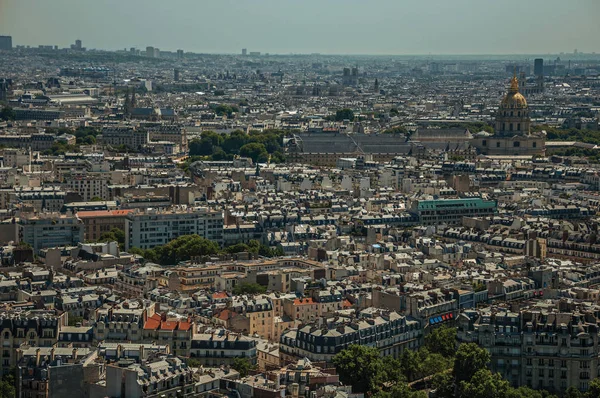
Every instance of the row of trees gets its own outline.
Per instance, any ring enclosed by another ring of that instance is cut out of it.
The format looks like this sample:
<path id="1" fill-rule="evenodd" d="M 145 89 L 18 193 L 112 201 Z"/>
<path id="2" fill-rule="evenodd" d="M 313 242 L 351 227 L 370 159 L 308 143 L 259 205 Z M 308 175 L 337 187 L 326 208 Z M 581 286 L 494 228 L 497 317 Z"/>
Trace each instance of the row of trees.
<path id="1" fill-rule="evenodd" d="M 204 157 L 213 160 L 231 160 L 237 155 L 251 158 L 255 162 L 266 162 L 271 156 L 271 161 L 275 163 L 279 163 L 284 161 L 283 148 L 283 138 L 287 132 L 279 130 L 251 131 L 248 135 L 239 129 L 229 134 L 220 134 L 210 131 L 206 131 L 202 133 L 200 138 L 191 140 L 189 144 L 189 153 L 193 161 L 195 157 Z"/>
<path id="2" fill-rule="evenodd" d="M 546 125 L 536 125 L 532 127 L 532 131 L 546 131 L 547 137 L 548 140 L 569 141 L 577 141 L 594 144 L 598 144 L 600 141 L 600 131 L 595 130 L 579 129 L 574 128 L 564 129 L 553 127 Z"/>
<path id="3" fill-rule="evenodd" d="M 342 382 L 352 386 L 354 392 L 367 394 L 377 398 L 427 398 L 427 393 L 412 388 L 419 385 L 427 389 L 434 389 L 436 398 L 558 398 L 548 392 L 524 387 L 514 388 L 498 373 L 492 373 L 488 368 L 491 358 L 490 353 L 474 343 L 462 344 L 456 349 L 456 330 L 452 328 L 438 328 L 425 338 L 425 346 L 417 351 L 407 350 L 397 360 L 389 356 L 381 357 L 378 348 L 354 345 L 336 355 L 333 361 Z M 600 398 L 600 379 L 595 379 L 590 384 L 588 391 L 584 393 L 572 387 L 567 390 L 564 398 Z"/>
<path id="4" fill-rule="evenodd" d="M 276 249 L 272 249 L 254 240 L 249 242 L 249 244 L 239 244 L 222 249 L 216 242 L 203 238 L 198 235 L 186 235 L 177 238 L 162 246 L 158 246 L 152 249 L 146 249 L 132 248 L 128 251 L 133 254 L 137 254 L 149 261 L 164 265 L 173 265 L 183 261 L 189 261 L 192 257 L 203 256 L 208 256 L 226 253 L 232 254 L 242 252 L 256 253 L 266 257 L 273 257 L 283 255 L 281 251 Z M 121 236 L 113 234 L 114 240 L 119 241 Z M 109 236 L 102 236 L 101 240 L 105 239 L 110 240 Z"/>

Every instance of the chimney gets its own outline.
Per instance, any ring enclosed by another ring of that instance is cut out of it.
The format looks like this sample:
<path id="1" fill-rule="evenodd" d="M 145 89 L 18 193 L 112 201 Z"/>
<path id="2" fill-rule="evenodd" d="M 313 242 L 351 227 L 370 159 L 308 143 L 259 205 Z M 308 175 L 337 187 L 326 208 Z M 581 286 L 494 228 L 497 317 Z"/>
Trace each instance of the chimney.
<path id="1" fill-rule="evenodd" d="M 139 348 L 139 352 L 140 364 L 144 359 L 144 346 L 142 343 Z"/>
<path id="2" fill-rule="evenodd" d="M 40 348 L 37 348 L 36 351 L 36 367 L 39 367 L 40 363 L 40 355 L 41 357 L 40 350 L 41 352 Z M 52 350 L 53 352 L 53 349 Z"/>
<path id="3" fill-rule="evenodd" d="M 55 350 L 54 346 L 51 350 L 50 354 L 50 358 L 51 362 L 54 362 L 55 358 Z"/>
<path id="4" fill-rule="evenodd" d="M 77 348 L 73 348 L 72 353 L 73 362 L 76 362 L 77 358 L 77 354 L 78 352 Z"/>

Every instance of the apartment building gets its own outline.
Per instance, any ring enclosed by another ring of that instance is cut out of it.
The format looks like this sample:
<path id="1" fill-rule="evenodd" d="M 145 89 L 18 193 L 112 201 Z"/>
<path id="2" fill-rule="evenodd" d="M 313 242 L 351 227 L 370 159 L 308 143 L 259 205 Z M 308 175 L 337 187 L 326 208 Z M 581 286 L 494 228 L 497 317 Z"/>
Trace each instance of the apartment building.
<path id="1" fill-rule="evenodd" d="M 18 360 L 14 348 L 19 347 L 23 344 L 27 344 L 31 347 L 51 347 L 57 342 L 59 333 L 62 327 L 66 326 L 67 322 L 67 315 L 63 313 L 62 315 L 57 316 L 54 311 L 36 310 L 32 310 L 17 312 L 10 310 L 0 312 L 0 343 L 1 349 L 0 374 L 5 375 L 9 373 L 17 364 Z"/>
<path id="2" fill-rule="evenodd" d="M 56 188 L 20 188 L 14 192 L 14 197 L 16 201 L 30 208 L 36 212 L 60 212 L 64 204 L 66 193 L 63 191 Z"/>
<path id="3" fill-rule="evenodd" d="M 109 308 L 102 308 L 95 311 L 94 336 L 95 341 L 111 341 L 109 340 L 139 342 L 143 340 L 143 327 L 148 318 L 155 314 L 155 309 L 154 305 L 136 301 L 127 301 Z"/>
<path id="4" fill-rule="evenodd" d="M 126 210 L 109 210 L 87 211 L 78 211 L 77 216 L 82 220 L 84 227 L 84 237 L 86 241 L 96 241 L 105 233 L 110 231 L 115 228 L 125 231 L 126 227 L 125 224 L 127 215 L 131 213 L 133 210 L 124 209 Z"/>
<path id="5" fill-rule="evenodd" d="M 556 307 L 527 308 L 516 312 L 507 308 L 493 307 L 480 310 L 465 310 L 458 318 L 458 341 L 463 342 L 473 342 L 487 349 L 491 354 L 491 370 L 499 373 L 514 386 L 528 386 L 535 389 L 543 389 L 555 392 L 563 392 L 572 386 L 584 392 L 588 389 L 590 381 L 600 374 L 599 311 L 598 307 L 582 308 L 577 301 L 562 300 Z"/>
<path id="6" fill-rule="evenodd" d="M 224 329 L 218 329 L 209 333 L 195 334 L 191 342 L 190 357 L 197 359 L 204 366 L 212 366 L 231 365 L 235 358 L 247 358 L 253 365 L 257 363 L 257 344 L 255 340 L 241 334 L 228 331 Z"/>
<path id="7" fill-rule="evenodd" d="M 149 135 L 148 131 L 131 127 L 107 127 L 102 130 L 102 134 L 98 138 L 104 145 L 119 146 L 125 146 L 135 150 L 140 149 L 149 142 Z"/>
<path id="8" fill-rule="evenodd" d="M 87 202 L 99 198 L 103 200 L 109 200 L 108 184 L 109 185 L 110 174 L 106 173 L 85 173 L 83 174 L 76 174 L 68 176 L 66 183 L 69 191 L 78 194 L 82 199 L 82 201 Z"/>
<path id="9" fill-rule="evenodd" d="M 384 355 L 390 355 L 396 358 L 406 349 L 416 349 L 422 344 L 423 329 L 420 322 L 392 311 L 379 310 L 371 311 L 365 310 L 356 318 L 337 317 L 328 319 L 321 325 L 317 322 L 306 324 L 296 329 L 289 330 L 283 333 L 280 339 L 280 357 L 283 362 L 307 358 L 312 361 L 324 361 L 330 363 L 336 354 L 354 344 L 364 345 L 377 348 Z"/>
<path id="10" fill-rule="evenodd" d="M 213 287 L 222 270 L 221 266 L 201 265 L 203 266 L 182 267 L 178 267 L 166 272 L 162 278 L 163 284 L 167 285 L 170 290 L 180 291 L 184 292 L 189 291 L 196 291 L 200 289 L 208 289 Z"/>
<path id="11" fill-rule="evenodd" d="M 84 226 L 82 221 L 75 215 L 55 213 L 25 213 L 20 216 L 18 223 L 19 227 L 19 237 L 21 241 L 31 245 L 33 249 L 36 253 L 45 248 L 61 247 L 66 246 L 75 246 L 84 240 Z"/>
<path id="12" fill-rule="evenodd" d="M 143 340 L 149 342 L 155 342 L 170 346 L 171 348 L 170 352 L 177 356 L 190 357 L 191 342 L 195 327 L 195 323 L 189 318 L 185 320 L 175 319 L 168 319 L 166 314 L 160 314 L 156 313 L 148 318 L 144 324 L 143 329 Z"/>
<path id="13" fill-rule="evenodd" d="M 196 234 L 202 237 L 221 244 L 223 235 L 223 214 L 219 211 L 210 210 L 207 208 L 178 206 L 167 210 L 163 209 L 149 209 L 128 214 L 126 221 L 126 240 L 125 245 L 126 249 L 133 247 L 147 249 L 166 244 L 177 237 Z"/>

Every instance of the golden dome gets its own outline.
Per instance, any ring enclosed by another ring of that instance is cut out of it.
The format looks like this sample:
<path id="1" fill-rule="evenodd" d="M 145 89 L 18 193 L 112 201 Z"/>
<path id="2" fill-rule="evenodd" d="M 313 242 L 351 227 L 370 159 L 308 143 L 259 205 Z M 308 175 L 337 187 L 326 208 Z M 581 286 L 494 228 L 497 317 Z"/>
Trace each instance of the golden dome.
<path id="1" fill-rule="evenodd" d="M 525 98 L 519 91 L 519 83 L 517 77 L 514 75 L 511 81 L 509 90 L 507 94 L 503 99 L 501 103 L 501 108 L 518 109 L 522 109 L 527 108 L 527 102 Z"/>

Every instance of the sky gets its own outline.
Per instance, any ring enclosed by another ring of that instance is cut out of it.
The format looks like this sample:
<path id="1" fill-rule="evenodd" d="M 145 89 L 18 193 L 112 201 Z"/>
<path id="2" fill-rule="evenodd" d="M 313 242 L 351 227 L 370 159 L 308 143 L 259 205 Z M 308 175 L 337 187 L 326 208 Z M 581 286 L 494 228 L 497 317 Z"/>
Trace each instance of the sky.
<path id="1" fill-rule="evenodd" d="M 211 53 L 238 53 L 243 49 L 279 54 L 300 53 L 412 55 L 433 54 L 546 54 L 564 52 L 600 52 L 600 0 L 204 0 L 0 0 L 0 35 L 13 35 L 13 45 L 55 45 L 66 47 L 80 38 L 86 48 L 111 49 L 157 47 L 161 49 Z"/>

